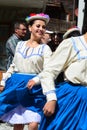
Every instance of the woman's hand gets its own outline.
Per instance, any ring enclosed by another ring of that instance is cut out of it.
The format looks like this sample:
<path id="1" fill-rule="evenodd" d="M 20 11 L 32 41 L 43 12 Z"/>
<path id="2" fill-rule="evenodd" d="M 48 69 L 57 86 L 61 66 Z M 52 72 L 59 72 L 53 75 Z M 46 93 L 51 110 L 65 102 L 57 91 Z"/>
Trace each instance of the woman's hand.
<path id="1" fill-rule="evenodd" d="M 2 85 L 0 85 L 0 91 L 1 93 L 4 89 L 4 86 Z"/>
<path id="2" fill-rule="evenodd" d="M 27 85 L 28 88 L 30 89 L 36 84 L 34 80 L 29 80 L 28 84 Z"/>
<path id="3" fill-rule="evenodd" d="M 44 114 L 47 116 L 52 116 L 50 115 L 54 114 L 56 106 L 56 100 L 52 100 L 52 101 L 47 102 L 44 107 L 43 110 Z"/>

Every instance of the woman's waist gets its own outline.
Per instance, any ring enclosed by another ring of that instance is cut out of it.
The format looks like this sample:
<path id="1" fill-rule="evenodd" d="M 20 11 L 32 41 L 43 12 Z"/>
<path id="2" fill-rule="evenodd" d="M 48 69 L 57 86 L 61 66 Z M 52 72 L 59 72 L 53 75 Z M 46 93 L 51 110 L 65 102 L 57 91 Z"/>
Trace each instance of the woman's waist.
<path id="1" fill-rule="evenodd" d="M 87 86 L 87 76 L 82 74 L 77 75 L 65 73 L 64 77 L 64 81 L 66 81 L 74 84 L 79 85 Z"/>
<path id="2" fill-rule="evenodd" d="M 18 72 L 20 73 L 16 72 L 18 73 L 13 73 L 11 77 L 17 79 L 21 79 L 19 80 L 29 78 L 30 79 L 34 78 L 37 74 L 31 73 L 24 73 Z"/>
<path id="3" fill-rule="evenodd" d="M 22 75 L 29 75 L 32 76 L 30 75 L 36 76 L 38 74 L 34 73 L 30 73 L 22 72 L 18 72 L 13 74 Z"/>
<path id="4" fill-rule="evenodd" d="M 68 79 L 64 79 L 64 81 L 70 84 L 75 86 L 79 86 L 79 85 L 87 87 L 87 82 L 85 82 L 81 80 L 79 81 L 80 80 L 76 80 L 70 79 L 72 80 Z"/>

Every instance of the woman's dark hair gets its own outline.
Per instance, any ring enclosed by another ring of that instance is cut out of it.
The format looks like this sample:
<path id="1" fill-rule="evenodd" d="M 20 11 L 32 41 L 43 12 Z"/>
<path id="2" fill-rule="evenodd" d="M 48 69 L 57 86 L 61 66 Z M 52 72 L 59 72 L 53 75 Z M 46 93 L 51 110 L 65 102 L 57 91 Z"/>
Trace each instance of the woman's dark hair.
<path id="1" fill-rule="evenodd" d="M 35 20 L 32 20 L 27 24 L 30 25 L 32 26 L 33 25 Z"/>
<path id="2" fill-rule="evenodd" d="M 71 32 L 70 34 L 68 34 L 67 38 L 69 38 L 73 36 L 73 37 L 78 36 L 80 36 L 81 35 L 79 31 L 75 31 Z"/>

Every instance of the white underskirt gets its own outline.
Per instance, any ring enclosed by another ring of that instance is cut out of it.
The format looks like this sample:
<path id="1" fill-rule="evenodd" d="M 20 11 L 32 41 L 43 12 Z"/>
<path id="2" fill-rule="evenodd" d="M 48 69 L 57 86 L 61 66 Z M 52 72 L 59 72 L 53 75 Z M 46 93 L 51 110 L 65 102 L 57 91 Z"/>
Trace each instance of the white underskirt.
<path id="1" fill-rule="evenodd" d="M 17 107 L 13 110 L 9 112 L 0 118 L 2 121 L 12 124 L 27 124 L 31 122 L 38 122 L 38 124 L 41 120 L 41 116 L 37 113 L 29 110 L 25 110 L 27 109 L 25 108 L 20 105 L 20 106 Z"/>

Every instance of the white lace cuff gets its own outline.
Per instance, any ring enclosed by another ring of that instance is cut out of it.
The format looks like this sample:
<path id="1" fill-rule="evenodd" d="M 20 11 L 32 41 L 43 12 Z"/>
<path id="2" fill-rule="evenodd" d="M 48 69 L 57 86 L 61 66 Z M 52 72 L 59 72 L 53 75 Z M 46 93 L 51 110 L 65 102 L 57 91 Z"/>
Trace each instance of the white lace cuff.
<path id="1" fill-rule="evenodd" d="M 5 86 L 5 81 L 3 79 L 0 83 L 0 85 Z"/>
<path id="2" fill-rule="evenodd" d="M 47 102 L 53 100 L 57 100 L 57 98 L 55 92 L 54 93 L 50 93 L 46 95 L 47 99 Z"/>
<path id="3" fill-rule="evenodd" d="M 34 80 L 36 84 L 40 84 L 40 80 L 38 76 L 36 77 L 35 77 L 31 80 Z"/>

